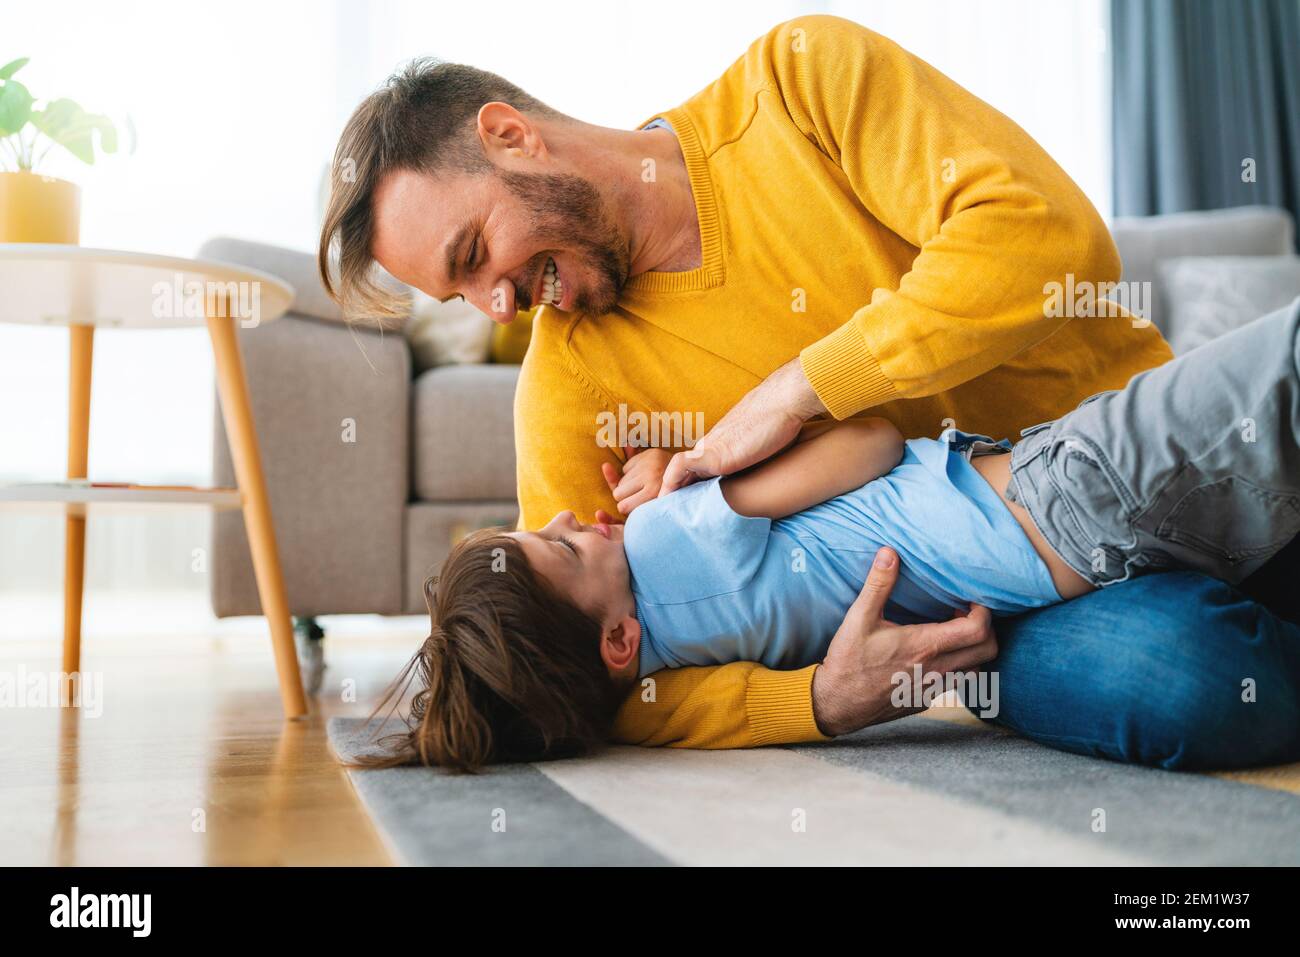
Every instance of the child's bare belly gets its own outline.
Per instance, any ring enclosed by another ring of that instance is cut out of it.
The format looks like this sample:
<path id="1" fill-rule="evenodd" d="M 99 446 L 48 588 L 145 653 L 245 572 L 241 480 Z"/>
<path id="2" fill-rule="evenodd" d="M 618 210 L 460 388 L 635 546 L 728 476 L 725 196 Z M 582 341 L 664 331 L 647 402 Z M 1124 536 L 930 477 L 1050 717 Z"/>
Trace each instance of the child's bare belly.
<path id="1" fill-rule="evenodd" d="M 1026 509 L 1008 500 L 1005 492 L 1010 480 L 1010 454 L 990 454 L 972 457 L 971 465 L 991 486 L 1024 530 L 1035 550 L 1047 566 L 1053 582 L 1063 599 L 1074 598 L 1092 591 L 1094 587 L 1079 575 L 1057 555 L 1036 527 Z"/>

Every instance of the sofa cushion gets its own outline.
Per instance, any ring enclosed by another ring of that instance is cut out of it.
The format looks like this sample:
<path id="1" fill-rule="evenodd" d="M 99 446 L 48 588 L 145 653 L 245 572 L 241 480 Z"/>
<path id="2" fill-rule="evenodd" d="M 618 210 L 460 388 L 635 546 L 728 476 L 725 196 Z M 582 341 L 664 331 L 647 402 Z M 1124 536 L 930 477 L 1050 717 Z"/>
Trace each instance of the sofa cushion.
<path id="1" fill-rule="evenodd" d="M 1152 282 L 1152 299 L 1148 317 L 1170 341 L 1178 337 L 1177 316 L 1169 311 L 1157 264 L 1167 259 L 1190 256 L 1277 256 L 1294 252 L 1294 224 L 1287 210 L 1261 206 L 1252 206 L 1220 210 L 1180 213 L 1146 217 L 1118 218 L 1112 224 L 1112 233 L 1121 256 L 1124 282 Z"/>
<path id="2" fill-rule="evenodd" d="M 294 615 L 401 612 L 403 515 L 409 496 L 409 445 L 410 357 L 401 336 L 379 334 L 332 323 L 288 316 L 238 331 L 289 603 Z M 213 516 L 212 606 L 218 616 L 262 614 L 241 511 L 220 511 Z M 220 404 L 216 403 L 213 462 L 214 484 L 233 485 L 234 475 Z"/>
<path id="3" fill-rule="evenodd" d="M 515 455 L 513 436 L 513 399 L 520 367 L 486 364 L 435 367 L 421 374 L 414 383 L 412 401 L 412 482 L 415 498 L 422 501 L 460 501 L 515 500 L 516 493 Z"/>
<path id="4" fill-rule="evenodd" d="M 1160 263 L 1158 270 L 1171 316 L 1176 317 L 1176 333 L 1169 341 L 1176 354 L 1180 354 L 1284 307 L 1300 296 L 1300 256 L 1232 256 L 1228 257 L 1180 257 Z"/>
<path id="5" fill-rule="evenodd" d="M 413 288 L 411 314 L 404 329 L 412 354 L 413 364 L 417 374 L 438 366 L 453 364 L 481 364 L 488 361 L 490 344 L 496 324 L 466 300 L 453 298 L 444 303 Z"/>

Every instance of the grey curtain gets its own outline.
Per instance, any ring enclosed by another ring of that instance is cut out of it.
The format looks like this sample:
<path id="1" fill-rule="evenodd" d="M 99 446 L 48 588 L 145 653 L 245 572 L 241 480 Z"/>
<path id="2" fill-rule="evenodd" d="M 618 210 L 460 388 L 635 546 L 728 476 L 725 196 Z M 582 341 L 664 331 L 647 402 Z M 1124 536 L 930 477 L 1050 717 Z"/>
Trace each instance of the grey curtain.
<path id="1" fill-rule="evenodd" d="M 1111 0 L 1114 190 L 1115 214 L 1138 215 L 1258 204 L 1286 207 L 1300 220 L 1300 0 Z"/>

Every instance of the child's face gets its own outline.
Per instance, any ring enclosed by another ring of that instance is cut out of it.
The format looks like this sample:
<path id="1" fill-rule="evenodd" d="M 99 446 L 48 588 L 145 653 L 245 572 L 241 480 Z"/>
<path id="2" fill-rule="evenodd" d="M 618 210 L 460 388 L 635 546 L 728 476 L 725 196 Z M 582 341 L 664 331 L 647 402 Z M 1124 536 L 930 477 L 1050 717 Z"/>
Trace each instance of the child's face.
<path id="1" fill-rule="evenodd" d="M 629 569 L 623 546 L 623 526 L 600 523 L 588 526 L 578 522 L 573 512 L 565 510 L 539 531 L 510 533 L 518 540 L 531 567 L 557 592 L 604 626 L 611 627 L 626 617 L 635 615 L 635 603 L 631 593 Z"/>

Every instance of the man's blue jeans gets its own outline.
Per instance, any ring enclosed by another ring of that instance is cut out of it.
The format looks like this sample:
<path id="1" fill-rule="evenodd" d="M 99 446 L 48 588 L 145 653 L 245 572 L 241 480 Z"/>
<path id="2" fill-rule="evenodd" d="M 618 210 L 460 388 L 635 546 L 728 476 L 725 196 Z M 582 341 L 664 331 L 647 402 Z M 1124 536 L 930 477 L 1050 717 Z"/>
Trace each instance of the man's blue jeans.
<path id="1" fill-rule="evenodd" d="M 1296 591 L 1300 591 L 1300 542 L 1299 538 L 1239 589 L 1195 572 L 1173 572 L 1136 578 L 1059 605 L 995 622 L 1001 652 L 985 669 L 999 672 L 998 723 L 1054 748 L 1170 769 L 1230 768 L 1300 761 L 1300 617 L 1295 614 Z M 1265 605 L 1248 598 L 1243 589 L 1259 596 Z"/>

